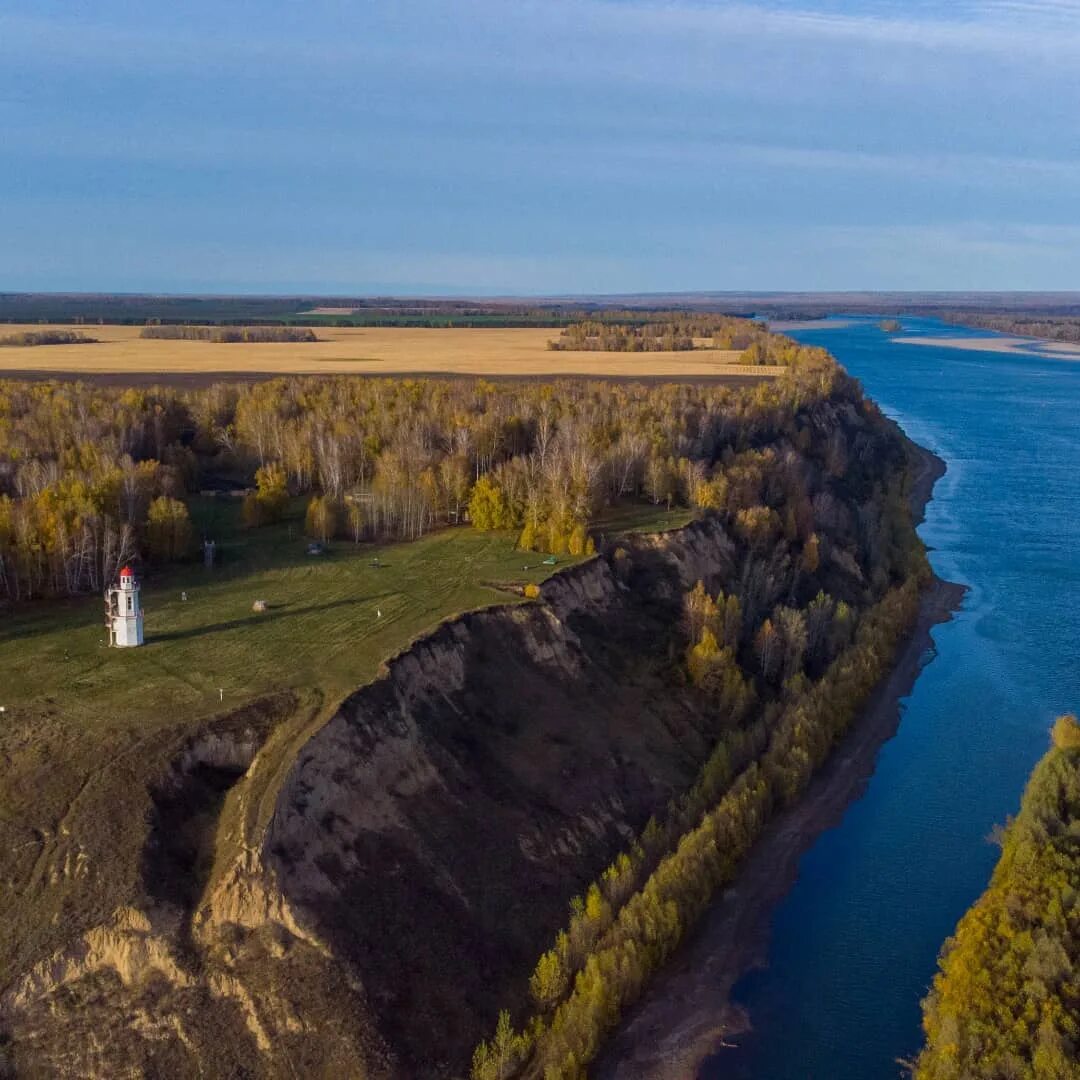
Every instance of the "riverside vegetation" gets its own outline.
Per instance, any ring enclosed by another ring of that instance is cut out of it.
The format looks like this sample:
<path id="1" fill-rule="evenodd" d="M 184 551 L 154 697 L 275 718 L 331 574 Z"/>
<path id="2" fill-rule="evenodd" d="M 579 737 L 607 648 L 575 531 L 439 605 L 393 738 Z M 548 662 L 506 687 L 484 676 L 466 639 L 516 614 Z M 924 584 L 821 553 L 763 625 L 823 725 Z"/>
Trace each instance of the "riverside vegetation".
<path id="1" fill-rule="evenodd" d="M 483 539 L 485 532 L 508 548 L 482 571 L 506 574 L 527 555 L 509 556 L 508 535 L 519 547 L 587 559 L 591 543 L 600 554 L 536 588 L 543 575 L 530 575 L 534 600 L 488 621 L 460 619 L 402 655 L 380 683 L 356 692 L 340 707 L 312 695 L 342 693 L 353 635 L 372 633 L 367 605 L 344 597 L 295 614 L 304 618 L 303 648 L 279 634 L 286 621 L 215 626 L 216 637 L 200 638 L 195 608 L 172 603 L 177 638 L 132 656 L 133 677 L 153 666 L 183 678 L 189 699 L 214 661 L 206 643 L 277 641 L 273 660 L 253 654 L 245 695 L 290 687 L 263 719 L 240 714 L 246 748 L 205 781 L 236 787 L 182 819 L 192 736 L 222 727 L 204 711 L 162 733 L 134 705 L 133 688 L 120 708 L 97 676 L 81 708 L 102 719 L 101 746 L 123 763 L 123 791 L 96 764 L 76 711 L 61 733 L 51 698 L 39 722 L 56 737 L 26 758 L 36 732 L 18 727 L 9 741 L 13 791 L 4 828 L 20 829 L 8 877 L 17 882 L 10 921 L 18 940 L 2 938 L 9 986 L 0 989 L 2 1033 L 16 1065 L 61 1075 L 153 1067 L 222 1069 L 242 1059 L 258 1075 L 285 1075 L 290 1065 L 375 1076 L 579 1077 L 644 981 L 665 960 L 776 810 L 797 797 L 885 670 L 916 609 L 928 570 L 906 506 L 910 467 L 904 439 L 825 352 L 769 339 L 788 365 L 775 381 L 741 389 L 578 382 L 559 385 L 295 379 L 193 391 L 4 383 L 0 394 L 0 566 L 5 597 L 18 611 L 41 610 L 33 631 L 17 645 L 31 662 L 35 646 L 59 655 L 50 598 L 97 590 L 123 555 L 144 558 L 149 570 L 181 582 L 208 485 L 252 486 L 239 511 L 249 535 L 283 542 L 283 516 L 304 503 L 308 531 L 358 542 L 414 540 L 468 515 L 472 528 L 443 535 Z M 125 908 L 173 913 L 137 933 L 156 934 L 154 979 L 125 973 L 104 993 L 102 967 L 86 975 L 78 937 L 105 926 L 111 943 L 133 921 L 109 923 L 109 912 Z M 619 540 L 608 523 L 614 506 L 683 508 L 703 518 L 667 539 Z M 269 937 L 228 893 L 232 882 L 259 873 L 281 917 Z M 30 798 L 42 759 L 70 787 L 70 807 L 38 823 L 44 792 Z M 476 554 L 476 543 L 439 544 L 438 579 L 417 580 L 401 557 L 411 587 L 430 595 L 454 570 L 454 552 Z M 290 597 L 295 603 L 321 570 L 297 571 Z M 459 587 L 446 601 L 483 604 L 482 589 Z M 154 840 L 138 823 L 165 814 L 171 824 Z M 97 820 L 124 806 L 124 818 L 97 836 Z M 141 1035 L 130 1015 L 153 1015 L 153 1037 Z M 379 638 L 387 652 L 408 644 L 390 628 Z M 233 567 L 232 592 L 243 589 L 243 567 Z M 257 587 L 272 587 L 272 556 Z"/>
<path id="2" fill-rule="evenodd" d="M 701 634 L 686 656 L 687 675 L 732 725 L 706 761 L 693 788 L 648 823 L 638 842 L 620 855 L 584 893 L 572 900 L 568 925 L 538 960 L 529 983 L 535 1010 L 518 1033 L 503 1010 L 493 1038 L 477 1045 L 472 1065 L 473 1080 L 497 1080 L 518 1075 L 574 1080 L 582 1076 L 626 1008 L 638 998 L 647 979 L 671 954 L 719 888 L 730 880 L 772 813 L 796 800 L 887 670 L 897 646 L 917 615 L 919 587 L 929 572 L 914 551 L 908 577 L 859 616 L 821 591 L 806 607 L 780 606 L 752 637 L 752 660 L 743 667 L 736 658 L 745 631 L 737 596 L 710 598 L 700 585 L 687 598 L 688 623 Z"/>
<path id="3" fill-rule="evenodd" d="M 1080 343 L 1080 315 L 1046 315 L 1029 312 L 1003 313 L 958 312 L 941 315 L 943 321 L 958 325 L 991 330 L 999 333 L 1029 337 L 1061 342 Z"/>
<path id="4" fill-rule="evenodd" d="M 988 889 L 965 915 L 944 948 L 932 991 L 923 1004 L 926 1045 L 913 1070 L 917 1080 L 978 1080 L 1003 1077 L 1030 1077 L 1036 1080 L 1071 1080 L 1076 1077 L 1080 1037 L 1080 756 L 1080 728 L 1074 716 L 1063 716 L 1054 724 L 1051 748 L 1035 768 L 1025 791 L 1018 816 L 1008 824 L 1000 838 L 1002 852 Z"/>

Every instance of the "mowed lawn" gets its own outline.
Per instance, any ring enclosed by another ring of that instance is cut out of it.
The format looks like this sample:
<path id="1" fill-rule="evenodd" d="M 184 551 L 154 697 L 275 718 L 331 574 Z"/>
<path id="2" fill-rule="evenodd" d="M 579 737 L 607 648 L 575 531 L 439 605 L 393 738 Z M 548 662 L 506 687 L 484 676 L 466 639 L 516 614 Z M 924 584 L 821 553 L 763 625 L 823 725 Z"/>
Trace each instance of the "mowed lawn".
<path id="1" fill-rule="evenodd" d="M 60 946 L 74 928 L 99 924 L 138 890 L 139 861 L 149 823 L 149 786 L 166 774 L 183 741 L 220 717 L 280 691 L 295 691 L 297 704 L 275 722 L 273 772 L 285 770 L 299 746 L 347 694 L 377 675 L 380 663 L 445 618 L 489 604 L 523 602 L 515 587 L 542 580 L 578 559 L 560 558 L 557 566 L 544 565 L 542 555 L 515 551 L 512 533 L 481 533 L 466 527 L 442 530 L 412 542 L 375 546 L 336 541 L 324 555 L 308 556 L 301 531 L 302 503 L 295 503 L 288 521 L 250 532 L 237 527 L 238 502 L 230 499 L 192 501 L 197 527 L 218 538 L 219 562 L 212 570 L 197 564 L 148 575 L 143 582 L 146 644 L 140 649 L 108 649 L 102 597 L 30 605 L 7 613 L 0 626 L 0 776 L 0 906 L 9 913 L 0 926 L 0 970 L 18 970 Z M 682 525 L 687 514 L 633 506 L 598 524 L 608 535 Z M 273 777 L 268 777 L 258 797 L 272 800 Z M 265 614 L 251 610 L 256 599 L 269 604 Z"/>
<path id="2" fill-rule="evenodd" d="M 486 582 L 542 580 L 551 567 L 524 568 L 529 558 L 514 550 L 510 534 L 479 533 L 467 528 L 442 531 L 407 544 L 353 547 L 339 541 L 322 556 L 306 556 L 303 538 L 288 539 L 281 527 L 266 531 L 280 539 L 280 548 L 251 543 L 241 557 L 236 546 L 223 545 L 224 564 L 211 571 L 198 566 L 147 580 L 143 585 L 146 643 L 140 650 L 107 649 L 102 604 L 97 598 L 53 605 L 6 619 L 0 634 L 0 648 L 9 674 L 0 693 L 11 723 L 23 708 L 46 697 L 106 720 L 120 710 L 202 709 L 238 703 L 265 690 L 315 682 L 327 689 L 351 686 L 372 676 L 380 661 L 448 613 L 515 598 Z M 270 610 L 260 614 L 252 611 L 254 601 L 265 600 Z"/>
<path id="3" fill-rule="evenodd" d="M 53 327 L 97 338 L 97 343 L 0 348 L 0 378 L 6 373 L 31 373 L 137 375 L 226 375 L 249 376 L 276 374 L 449 375 L 519 376 L 532 378 L 557 376 L 711 378 L 756 381 L 779 373 L 781 368 L 739 366 L 737 352 L 707 349 L 679 352 L 635 353 L 550 351 L 547 343 L 560 335 L 557 328 L 507 328 L 317 327 L 318 341 L 309 343 L 223 343 L 142 339 L 139 326 Z M 0 326 L 0 336 L 50 328 L 40 325 Z"/>

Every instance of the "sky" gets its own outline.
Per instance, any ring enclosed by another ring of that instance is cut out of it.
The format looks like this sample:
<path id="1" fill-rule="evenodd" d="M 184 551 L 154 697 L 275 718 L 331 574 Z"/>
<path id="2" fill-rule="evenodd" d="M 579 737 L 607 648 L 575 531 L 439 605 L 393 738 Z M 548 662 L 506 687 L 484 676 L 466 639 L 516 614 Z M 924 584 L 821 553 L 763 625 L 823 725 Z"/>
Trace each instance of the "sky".
<path id="1" fill-rule="evenodd" d="M 699 290 L 1080 289 L 1080 0 L 889 0 L 726 3 L 713 0 L 192 0 L 178 5 L 125 0 L 2 0 L 0 7 L 0 290 L 305 293 L 310 294 L 581 294 Z"/>

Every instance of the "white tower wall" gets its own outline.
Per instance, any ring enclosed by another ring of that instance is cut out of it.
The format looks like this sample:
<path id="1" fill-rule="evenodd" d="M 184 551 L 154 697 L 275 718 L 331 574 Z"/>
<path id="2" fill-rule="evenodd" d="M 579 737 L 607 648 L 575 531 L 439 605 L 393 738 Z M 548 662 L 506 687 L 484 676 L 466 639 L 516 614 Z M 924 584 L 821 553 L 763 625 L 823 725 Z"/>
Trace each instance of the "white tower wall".
<path id="1" fill-rule="evenodd" d="M 115 647 L 133 647 L 140 646 L 144 643 L 143 620 L 139 587 L 130 568 L 125 567 L 121 572 L 119 587 L 110 588 L 106 594 L 106 604 L 107 624 L 109 631 L 109 645 Z"/>

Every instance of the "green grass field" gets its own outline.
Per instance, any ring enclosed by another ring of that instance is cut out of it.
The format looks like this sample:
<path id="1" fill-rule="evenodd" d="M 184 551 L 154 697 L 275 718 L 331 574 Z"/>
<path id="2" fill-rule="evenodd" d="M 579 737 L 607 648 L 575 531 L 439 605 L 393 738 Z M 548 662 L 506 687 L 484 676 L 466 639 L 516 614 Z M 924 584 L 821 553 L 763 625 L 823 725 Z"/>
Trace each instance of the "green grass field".
<path id="1" fill-rule="evenodd" d="M 446 529 L 409 543 L 374 546 L 335 542 L 323 556 L 308 556 L 301 530 L 302 504 L 279 525 L 251 531 L 238 528 L 238 499 L 199 499 L 191 506 L 197 527 L 218 539 L 218 566 L 191 565 L 149 574 L 143 581 L 146 645 L 139 649 L 108 649 L 101 597 L 29 606 L 6 615 L 0 627 L 0 704 L 5 708 L 0 734 L 0 904 L 10 915 L 0 922 L 0 971 L 16 971 L 60 945 L 73 929 L 105 921 L 116 907 L 138 893 L 139 862 L 151 809 L 148 787 L 165 773 L 184 741 L 220 717 L 260 699 L 269 725 L 259 789 L 249 792 L 243 812 L 251 825 L 269 812 L 275 782 L 303 742 L 349 693 L 375 676 L 381 662 L 445 619 L 464 610 L 522 600 L 513 587 L 539 581 L 580 560 L 561 558 L 555 567 L 543 565 L 542 556 L 515 551 L 513 534 Z M 687 512 L 628 506 L 597 522 L 597 534 L 675 528 L 689 519 Z M 270 605 L 263 615 L 251 611 L 256 599 Z"/>

